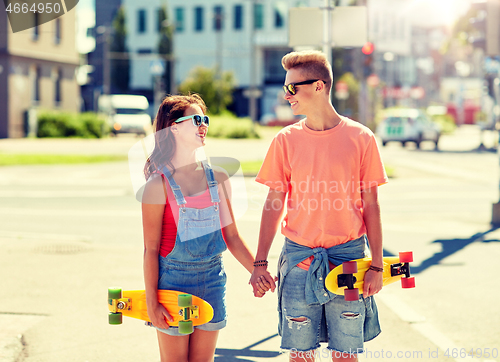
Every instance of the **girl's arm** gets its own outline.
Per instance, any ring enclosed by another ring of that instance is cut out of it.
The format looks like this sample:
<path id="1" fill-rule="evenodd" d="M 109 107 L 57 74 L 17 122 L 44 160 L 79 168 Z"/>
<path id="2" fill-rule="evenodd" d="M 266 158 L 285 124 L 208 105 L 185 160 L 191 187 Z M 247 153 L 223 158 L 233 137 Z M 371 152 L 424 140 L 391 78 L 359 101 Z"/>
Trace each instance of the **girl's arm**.
<path id="1" fill-rule="evenodd" d="M 161 177 L 153 177 L 146 185 L 142 202 L 142 213 L 144 244 L 144 274 L 148 315 L 154 326 L 164 329 L 170 327 L 164 318 L 172 322 L 172 318 L 163 306 L 159 303 L 157 298 L 159 274 L 159 262 L 158 260 L 160 248 L 161 236 L 163 215 L 166 201 L 164 186 Z"/>

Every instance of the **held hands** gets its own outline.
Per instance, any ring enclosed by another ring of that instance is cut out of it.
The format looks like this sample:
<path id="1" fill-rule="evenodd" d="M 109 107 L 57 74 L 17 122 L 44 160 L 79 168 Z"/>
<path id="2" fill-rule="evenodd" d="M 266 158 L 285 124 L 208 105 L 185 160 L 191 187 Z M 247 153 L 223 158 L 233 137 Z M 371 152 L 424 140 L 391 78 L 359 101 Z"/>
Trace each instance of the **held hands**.
<path id="1" fill-rule="evenodd" d="M 168 329 L 169 327 L 168 322 L 173 322 L 173 318 L 162 304 L 157 302 L 150 304 L 148 302 L 147 309 L 148 315 L 150 319 L 152 324 L 156 327 L 163 329 Z"/>
<path id="2" fill-rule="evenodd" d="M 265 295 L 266 292 L 270 290 L 274 293 L 276 286 L 275 282 L 277 281 L 277 277 L 273 277 L 269 272 L 265 266 L 259 266 L 254 268 L 251 276 L 249 284 L 251 284 L 254 292 L 254 296 L 260 298 Z"/>

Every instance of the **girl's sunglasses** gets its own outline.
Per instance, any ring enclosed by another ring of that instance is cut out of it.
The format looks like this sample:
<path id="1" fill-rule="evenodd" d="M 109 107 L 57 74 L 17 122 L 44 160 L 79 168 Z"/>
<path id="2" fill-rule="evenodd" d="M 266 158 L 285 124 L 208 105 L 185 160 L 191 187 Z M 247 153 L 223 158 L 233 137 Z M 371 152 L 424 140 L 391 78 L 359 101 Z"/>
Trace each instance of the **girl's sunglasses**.
<path id="1" fill-rule="evenodd" d="M 173 122 L 178 123 L 185 121 L 189 119 L 192 119 L 193 125 L 196 127 L 198 127 L 202 125 L 203 124 L 208 127 L 209 125 L 209 117 L 205 115 L 204 116 L 198 115 L 193 115 L 189 116 L 181 117 Z"/>
<path id="2" fill-rule="evenodd" d="M 312 80 L 308 80 L 300 82 L 295 83 L 291 83 L 283 86 L 283 90 L 286 96 L 288 94 L 292 95 L 295 95 L 297 91 L 296 88 L 296 86 L 301 85 L 311 84 L 315 82 L 320 81 L 320 79 L 316 79 Z"/>

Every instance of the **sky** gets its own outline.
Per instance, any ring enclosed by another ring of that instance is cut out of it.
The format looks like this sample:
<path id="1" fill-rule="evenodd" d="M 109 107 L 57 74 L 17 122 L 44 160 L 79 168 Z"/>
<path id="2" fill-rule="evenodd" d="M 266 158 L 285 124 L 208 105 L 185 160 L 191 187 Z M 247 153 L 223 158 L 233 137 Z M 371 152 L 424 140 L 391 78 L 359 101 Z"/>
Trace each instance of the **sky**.
<path id="1" fill-rule="evenodd" d="M 76 9 L 77 13 L 77 50 L 81 53 L 85 54 L 93 50 L 95 46 L 95 41 L 93 38 L 87 37 L 87 29 L 95 26 L 95 19 L 94 0 L 80 0 L 77 5 Z"/>
<path id="2" fill-rule="evenodd" d="M 411 14 L 412 23 L 415 25 L 424 26 L 432 26 L 439 25 L 452 26 L 455 20 L 465 13 L 470 7 L 471 0 L 412 0 L 408 2 L 408 7 L 406 11 Z"/>

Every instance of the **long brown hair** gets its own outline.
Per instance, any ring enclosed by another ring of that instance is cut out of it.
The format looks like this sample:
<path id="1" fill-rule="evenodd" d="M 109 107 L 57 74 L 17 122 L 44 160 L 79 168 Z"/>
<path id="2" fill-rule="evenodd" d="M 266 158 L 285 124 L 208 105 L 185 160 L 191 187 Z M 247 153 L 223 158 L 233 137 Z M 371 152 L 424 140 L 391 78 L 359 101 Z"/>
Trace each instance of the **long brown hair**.
<path id="1" fill-rule="evenodd" d="M 171 131 L 170 126 L 179 118 L 183 117 L 186 109 L 193 105 L 197 105 L 202 109 L 203 113 L 206 113 L 207 108 L 202 98 L 197 94 L 191 94 L 189 95 L 176 95 L 168 96 L 162 101 L 153 125 L 155 142 L 154 149 L 147 160 L 144 168 L 144 172 L 146 180 L 155 172 L 160 170 L 164 165 L 168 165 L 175 173 L 175 170 L 171 162 L 176 150 L 176 141 Z"/>

